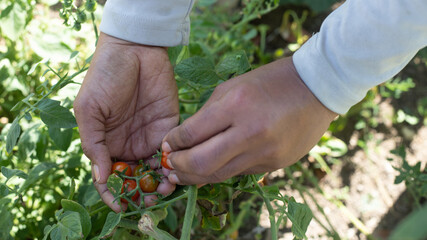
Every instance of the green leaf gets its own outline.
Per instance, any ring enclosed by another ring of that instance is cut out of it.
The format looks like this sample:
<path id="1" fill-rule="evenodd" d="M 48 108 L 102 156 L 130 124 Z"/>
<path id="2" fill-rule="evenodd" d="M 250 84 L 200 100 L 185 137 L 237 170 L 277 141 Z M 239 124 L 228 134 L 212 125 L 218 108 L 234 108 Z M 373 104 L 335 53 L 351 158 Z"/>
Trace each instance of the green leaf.
<path id="1" fill-rule="evenodd" d="M 61 199 L 61 204 L 64 210 L 66 211 L 70 211 L 79 213 L 81 222 L 82 229 L 82 233 L 86 239 L 90 232 L 92 227 L 90 215 L 86 209 L 78 203 L 71 200 L 65 199 Z"/>
<path id="2" fill-rule="evenodd" d="M 68 129 L 64 129 L 53 127 L 49 127 L 48 129 L 49 135 L 53 141 L 56 147 L 57 146 L 60 150 L 64 151 L 67 151 L 72 141 L 73 129 L 69 128 Z"/>
<path id="3" fill-rule="evenodd" d="M 167 215 L 165 219 L 164 220 L 165 223 L 168 228 L 169 229 L 173 232 L 175 232 L 177 230 L 178 226 L 178 218 L 175 212 L 172 207 L 172 206 L 169 205 L 167 208 Z"/>
<path id="4" fill-rule="evenodd" d="M 9 189 L 4 183 L 0 183 L 0 199 L 8 195 L 9 193 Z"/>
<path id="5" fill-rule="evenodd" d="M 39 164 L 29 171 L 28 176 L 24 183 L 17 192 L 21 193 L 27 189 L 30 186 L 35 183 L 42 178 L 48 174 L 50 170 L 57 167 L 57 165 L 53 163 L 43 162 Z"/>
<path id="6" fill-rule="evenodd" d="M 121 218 L 121 214 L 120 213 L 110 212 L 107 216 L 107 218 L 104 225 L 100 235 L 98 236 L 101 238 L 102 238 L 110 234 L 119 223 Z"/>
<path id="7" fill-rule="evenodd" d="M 21 127 L 19 125 L 19 118 L 15 118 L 15 119 L 12 124 L 7 135 L 6 144 L 6 150 L 9 154 L 12 152 L 13 148 L 16 144 L 19 137 L 21 131 Z"/>
<path id="8" fill-rule="evenodd" d="M 391 234 L 390 240 L 400 240 L 407 239 L 416 240 L 427 239 L 427 230 L 426 226 L 427 218 L 427 204 L 420 209 L 415 210 L 408 216 L 403 219 Z"/>
<path id="9" fill-rule="evenodd" d="M 189 81 L 205 85 L 211 85 L 217 83 L 220 78 L 215 72 L 213 63 L 206 59 L 201 57 L 194 57 L 188 58 L 182 61 L 175 67 L 175 71 L 178 76 Z"/>
<path id="10" fill-rule="evenodd" d="M 16 169 L 10 169 L 6 167 L 2 166 L 1 168 L 1 172 L 7 179 L 6 181 L 15 176 L 25 179 L 28 177 L 27 174 L 20 170 Z"/>
<path id="11" fill-rule="evenodd" d="M 7 208 L 7 206 L 5 205 L 0 208 L 0 239 L 11 239 L 10 237 L 10 233 L 12 229 L 13 225 L 13 219 L 12 215 Z"/>
<path id="12" fill-rule="evenodd" d="M 36 108 L 40 110 L 40 116 L 43 122 L 50 127 L 63 128 L 73 128 L 77 126 L 76 120 L 72 114 L 68 109 L 61 106 L 59 101 L 49 99 L 45 99 L 40 101 Z"/>
<path id="13" fill-rule="evenodd" d="M 332 151 L 329 154 L 330 156 L 335 157 L 340 157 L 346 154 L 348 150 L 347 146 L 344 141 L 341 140 L 337 138 L 333 138 L 329 140 L 328 140 L 325 145 Z"/>
<path id="14" fill-rule="evenodd" d="M 20 138 L 18 142 L 18 155 L 21 160 L 25 160 L 28 157 L 36 150 L 36 146 L 38 141 L 40 137 L 41 132 L 39 130 L 41 123 L 31 123 L 23 133 L 22 133 Z"/>
<path id="15" fill-rule="evenodd" d="M 47 240 L 52 230 L 56 228 L 58 226 L 56 224 L 52 225 L 53 226 L 49 225 L 45 226 L 44 231 L 43 230 L 44 235 L 43 240 Z"/>
<path id="16" fill-rule="evenodd" d="M 223 213 L 218 215 L 214 215 L 206 209 L 202 207 L 201 209 L 202 217 L 202 227 L 204 228 L 216 230 L 220 230 L 225 226 L 227 213 Z"/>
<path id="17" fill-rule="evenodd" d="M 80 239 L 83 237 L 82 232 L 82 226 L 80 221 L 80 217 L 79 213 L 67 211 L 60 215 L 59 220 L 55 228 L 52 229 L 50 234 L 51 238 L 51 239 L 72 240 L 76 239 L 74 240 Z"/>
<path id="18" fill-rule="evenodd" d="M 311 211 L 307 205 L 295 202 L 296 201 L 289 201 L 288 206 L 288 216 L 292 223 L 292 227 L 291 230 L 295 237 L 301 239 L 306 238 L 305 235 L 308 226 L 310 222 L 313 217 L 313 215 Z"/>
<path id="19" fill-rule="evenodd" d="M 121 193 L 121 189 L 123 184 L 123 180 L 118 176 L 115 174 L 113 174 L 109 176 L 107 182 L 107 187 L 108 189 L 112 194 L 116 199 Z"/>
<path id="20" fill-rule="evenodd" d="M 172 65 L 175 66 L 177 62 L 179 56 L 182 51 L 183 47 L 184 46 L 175 46 L 177 47 L 172 47 L 168 48 L 168 53 L 169 59 Z"/>
<path id="21" fill-rule="evenodd" d="M 234 74 L 240 75 L 248 71 L 251 67 L 248 59 L 246 55 L 245 51 L 241 50 L 226 55 L 220 62 L 216 67 L 216 72 L 220 77 L 224 79 L 228 79 L 229 75 Z"/>
<path id="22" fill-rule="evenodd" d="M 406 176 L 402 174 L 401 174 L 397 176 L 396 177 L 394 183 L 395 184 L 399 184 L 405 180 Z"/>
<path id="23" fill-rule="evenodd" d="M 16 41 L 23 31 L 25 27 L 26 17 L 26 11 L 18 4 L 13 4 L 9 6 L 8 6 L 1 15 L 1 25 L 0 25 L 3 36 L 5 36 L 11 40 Z"/>
<path id="24" fill-rule="evenodd" d="M 84 206 L 88 207 L 93 205 L 100 200 L 100 197 L 93 184 L 91 184 L 87 186 L 84 193 L 82 201 L 84 205 Z"/>

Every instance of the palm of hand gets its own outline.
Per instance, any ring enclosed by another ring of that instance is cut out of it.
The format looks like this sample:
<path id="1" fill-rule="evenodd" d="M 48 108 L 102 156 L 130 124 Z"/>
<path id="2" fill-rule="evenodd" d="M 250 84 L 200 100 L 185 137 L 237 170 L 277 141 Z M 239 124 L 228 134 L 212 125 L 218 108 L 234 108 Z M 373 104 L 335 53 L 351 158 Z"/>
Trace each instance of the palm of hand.
<path id="1" fill-rule="evenodd" d="M 166 50 L 162 48 L 154 48 L 148 51 L 137 46 L 130 46 L 114 43 L 108 43 L 98 47 L 97 52 L 94 57 L 98 59 L 92 65 L 84 83 L 90 85 L 82 89 L 89 90 L 90 94 L 84 94 L 95 102 L 92 109 L 97 117 L 97 130 L 105 134 L 99 134 L 93 142 L 104 142 L 108 149 L 111 157 L 123 160 L 136 160 L 149 157 L 154 154 L 159 147 L 162 139 L 167 132 L 178 124 L 179 112 L 176 84 L 173 77 L 173 69 L 169 62 Z"/>

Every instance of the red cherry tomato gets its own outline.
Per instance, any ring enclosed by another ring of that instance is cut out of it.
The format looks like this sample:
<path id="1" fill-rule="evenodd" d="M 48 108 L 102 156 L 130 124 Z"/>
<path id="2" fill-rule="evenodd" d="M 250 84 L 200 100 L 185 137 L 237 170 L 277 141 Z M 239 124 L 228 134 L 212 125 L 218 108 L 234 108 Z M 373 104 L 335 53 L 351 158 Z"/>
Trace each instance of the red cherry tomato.
<path id="1" fill-rule="evenodd" d="M 125 175 L 128 176 L 132 176 L 132 171 L 130 167 L 127 163 L 121 162 L 117 162 L 113 164 L 112 169 L 112 173 L 118 174 L 117 173 L 116 171 L 121 172 L 122 172 L 126 169 Z"/>
<path id="2" fill-rule="evenodd" d="M 169 154 L 170 153 L 162 152 L 161 165 L 165 168 L 170 170 L 174 170 L 168 165 L 167 161 L 167 158 Z"/>
<path id="3" fill-rule="evenodd" d="M 135 167 L 133 172 L 133 176 L 142 176 L 145 170 L 143 165 L 139 165 Z"/>
<path id="4" fill-rule="evenodd" d="M 137 184 L 135 180 L 125 180 L 123 183 L 121 193 L 127 192 L 126 193 L 130 192 L 136 188 L 137 186 Z M 134 202 L 138 199 L 139 195 L 139 193 L 137 190 L 133 196 L 131 196 L 132 201 L 134 201 Z M 126 199 L 122 198 L 121 201 L 125 203 L 129 203 L 128 202 Z"/>
<path id="5" fill-rule="evenodd" d="M 143 192 L 147 193 L 151 193 L 155 191 L 156 191 L 157 187 L 159 184 L 159 182 L 149 173 L 153 173 L 153 171 L 152 170 L 148 170 L 143 173 L 144 174 L 146 175 L 140 179 L 140 187 Z"/>

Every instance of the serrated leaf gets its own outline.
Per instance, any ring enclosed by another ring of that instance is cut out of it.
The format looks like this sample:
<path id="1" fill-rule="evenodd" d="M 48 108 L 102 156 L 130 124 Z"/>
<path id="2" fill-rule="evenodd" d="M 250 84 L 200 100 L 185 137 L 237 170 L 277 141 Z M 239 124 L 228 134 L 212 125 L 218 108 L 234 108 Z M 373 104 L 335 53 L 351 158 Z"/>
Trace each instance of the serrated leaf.
<path id="1" fill-rule="evenodd" d="M 391 234 L 389 240 L 398 240 L 405 239 L 418 240 L 427 239 L 427 230 L 426 226 L 427 218 L 427 204 L 420 209 L 417 209 L 408 216 L 403 219 Z"/>
<path id="2" fill-rule="evenodd" d="M 59 101 L 49 99 L 45 99 L 40 101 L 36 108 L 40 111 L 40 116 L 43 122 L 50 127 L 59 128 L 73 128 L 77 126 L 76 120 L 72 114 L 68 109 L 61 106 Z"/>
<path id="3" fill-rule="evenodd" d="M 227 79 L 229 75 L 234 74 L 240 75 L 251 69 L 250 64 L 245 52 L 245 51 L 241 50 L 226 55 L 220 62 L 216 67 L 216 72 L 221 78 L 226 79 Z"/>
<path id="4" fill-rule="evenodd" d="M 177 75 L 184 79 L 188 80 L 195 83 L 206 85 L 211 85 L 217 83 L 220 78 L 215 72 L 213 63 L 206 59 L 201 57 L 194 57 L 188 58 L 182 61 L 175 67 L 175 71 Z"/>
<path id="5" fill-rule="evenodd" d="M 24 183 L 17 192 L 21 193 L 27 189 L 30 186 L 35 183 L 40 179 L 47 175 L 47 174 L 49 171 L 50 170 L 57 167 L 57 165 L 53 163 L 43 162 L 32 168 L 28 174 L 28 176 Z"/>
<path id="6" fill-rule="evenodd" d="M 8 7 L 5 11 L 6 13 L 1 15 L 2 18 L 0 27 L 1 27 L 2 34 L 8 38 L 13 41 L 16 41 L 23 31 L 25 27 L 26 15 L 26 11 L 18 4 L 12 4 L 12 5 Z"/>
<path id="7" fill-rule="evenodd" d="M 120 213 L 110 212 L 107 216 L 107 218 L 104 225 L 100 235 L 98 236 L 101 238 L 102 238 L 110 234 L 119 223 L 121 218 L 121 214 Z"/>
<path id="8" fill-rule="evenodd" d="M 121 189 L 123 184 L 123 180 L 118 176 L 115 174 L 113 174 L 109 176 L 107 182 L 107 187 L 108 189 L 112 194 L 116 199 L 121 193 Z"/>
<path id="9" fill-rule="evenodd" d="M 49 127 L 48 130 L 50 138 L 52 139 L 56 147 L 57 146 L 60 150 L 64 151 L 67 151 L 72 141 L 73 129 L 70 128 L 66 129 L 57 128 L 53 127 Z"/>
<path id="10" fill-rule="evenodd" d="M 6 167 L 2 166 L 1 168 L 1 172 L 7 179 L 6 181 L 15 176 L 25 179 L 27 178 L 27 174 L 20 170 L 16 169 L 10 169 Z"/>
<path id="11" fill-rule="evenodd" d="M 307 205 L 295 202 L 296 201 L 289 201 L 288 206 L 288 217 L 291 221 L 292 222 L 292 226 L 291 230 L 295 237 L 301 239 L 306 238 L 305 235 L 308 226 L 310 222 L 313 217 L 313 215 L 311 211 Z"/>
<path id="12" fill-rule="evenodd" d="M 79 213 L 66 211 L 60 217 L 60 219 L 57 225 L 54 229 L 52 229 L 50 234 L 52 239 L 69 240 L 74 240 L 81 239 L 82 237 L 82 228 L 80 220 L 80 216 Z"/>
<path id="13" fill-rule="evenodd" d="M 79 213 L 81 222 L 82 230 L 85 239 L 88 236 L 91 230 L 92 226 L 90 215 L 86 209 L 78 203 L 71 200 L 65 199 L 61 199 L 61 204 L 64 210 L 66 211 L 70 211 Z"/>
<path id="14" fill-rule="evenodd" d="M 16 144 L 19 137 L 21 131 L 21 127 L 19 125 L 19 118 L 15 118 L 15 119 L 12 124 L 7 135 L 6 142 L 6 150 L 9 154 L 12 152 L 13 148 Z"/>

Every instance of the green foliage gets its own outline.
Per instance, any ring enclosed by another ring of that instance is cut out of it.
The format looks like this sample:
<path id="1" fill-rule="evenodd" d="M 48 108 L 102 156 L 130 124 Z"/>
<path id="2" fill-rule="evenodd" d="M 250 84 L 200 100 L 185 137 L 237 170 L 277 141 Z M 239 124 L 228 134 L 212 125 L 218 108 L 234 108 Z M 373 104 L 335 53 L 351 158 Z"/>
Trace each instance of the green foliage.
<path id="1" fill-rule="evenodd" d="M 420 209 L 415 211 L 405 218 L 392 233 L 389 239 L 391 240 L 408 239 L 419 240 L 427 238 L 427 229 L 425 225 L 427 217 L 427 204 Z"/>

